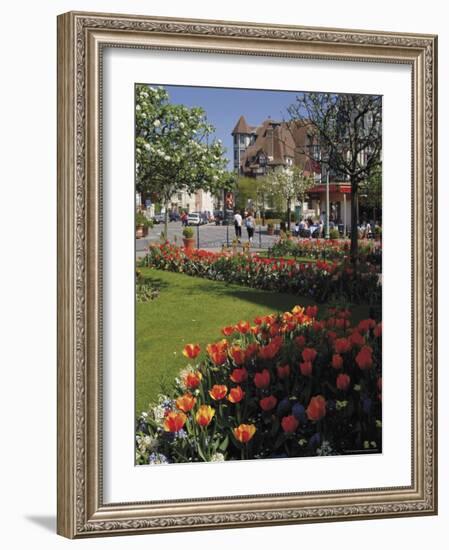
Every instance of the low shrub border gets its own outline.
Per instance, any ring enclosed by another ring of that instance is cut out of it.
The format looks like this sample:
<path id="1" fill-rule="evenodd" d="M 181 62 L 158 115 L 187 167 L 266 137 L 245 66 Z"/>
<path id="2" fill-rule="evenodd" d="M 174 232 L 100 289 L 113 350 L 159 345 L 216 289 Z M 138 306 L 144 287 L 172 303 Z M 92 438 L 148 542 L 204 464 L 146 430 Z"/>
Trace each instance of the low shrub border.
<path id="1" fill-rule="evenodd" d="M 280 258 L 263 258 L 256 255 L 246 254 L 215 253 L 202 250 L 187 250 L 168 243 L 150 246 L 148 254 L 141 260 L 141 265 L 220 281 L 235 283 L 265 290 L 273 290 L 311 297 L 318 302 L 334 301 L 340 303 L 345 302 L 379 304 L 381 300 L 381 290 L 377 268 L 367 263 L 361 263 L 356 273 L 349 262 L 321 261 L 306 263 Z"/>
<path id="2" fill-rule="evenodd" d="M 332 260 L 349 260 L 350 241 L 333 239 L 328 240 L 324 239 L 293 239 L 281 238 L 273 246 L 268 249 L 268 255 L 271 257 L 291 256 L 315 259 Z M 380 242 L 371 241 L 358 243 L 358 253 L 360 262 L 381 266 L 382 250 Z"/>

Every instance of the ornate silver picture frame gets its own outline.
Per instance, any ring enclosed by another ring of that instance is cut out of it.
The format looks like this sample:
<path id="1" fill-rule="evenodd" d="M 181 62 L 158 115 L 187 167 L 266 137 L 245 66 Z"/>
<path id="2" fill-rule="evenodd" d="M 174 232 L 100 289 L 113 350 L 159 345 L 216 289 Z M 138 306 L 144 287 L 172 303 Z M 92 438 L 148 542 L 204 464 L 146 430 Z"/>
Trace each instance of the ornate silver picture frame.
<path id="1" fill-rule="evenodd" d="M 248 23 L 162 18 L 139 16 L 69 12 L 58 17 L 58 514 L 57 529 L 59 534 L 71 538 L 126 534 L 287 524 L 312 522 L 428 515 L 437 513 L 437 141 L 437 36 L 429 35 L 271 25 Z M 103 55 L 106 48 L 193 52 L 224 55 L 236 54 L 250 60 L 258 56 L 407 65 L 411 70 L 412 177 L 411 190 L 412 248 L 409 274 L 412 282 L 411 311 L 404 312 L 411 320 L 411 417 L 409 427 L 412 433 L 410 460 L 411 484 L 404 486 L 243 495 L 218 495 L 205 498 L 153 500 L 150 488 L 147 501 L 104 502 L 103 461 L 103 280 L 107 275 L 103 270 L 103 184 L 102 117 Z"/>

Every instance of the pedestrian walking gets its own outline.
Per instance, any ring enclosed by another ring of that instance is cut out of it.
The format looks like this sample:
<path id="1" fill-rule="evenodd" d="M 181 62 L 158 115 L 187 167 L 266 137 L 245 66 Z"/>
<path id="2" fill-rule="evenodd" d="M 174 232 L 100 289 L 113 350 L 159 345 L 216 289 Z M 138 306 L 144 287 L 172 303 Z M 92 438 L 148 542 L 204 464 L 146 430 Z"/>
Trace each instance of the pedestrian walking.
<path id="1" fill-rule="evenodd" d="M 234 221 L 235 235 L 239 243 L 242 235 L 242 221 L 243 223 L 242 217 L 238 209 L 234 215 Z"/>
<path id="2" fill-rule="evenodd" d="M 248 212 L 248 213 L 245 219 L 245 225 L 247 230 L 249 243 L 252 243 L 254 234 L 255 226 L 255 220 L 252 214 L 252 212 Z"/>

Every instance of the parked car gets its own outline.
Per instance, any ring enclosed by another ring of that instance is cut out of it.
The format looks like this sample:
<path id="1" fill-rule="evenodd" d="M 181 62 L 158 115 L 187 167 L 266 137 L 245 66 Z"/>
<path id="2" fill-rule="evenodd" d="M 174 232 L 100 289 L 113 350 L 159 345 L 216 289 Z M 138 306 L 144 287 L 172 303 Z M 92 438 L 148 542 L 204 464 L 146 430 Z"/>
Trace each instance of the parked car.
<path id="1" fill-rule="evenodd" d="M 165 214 L 155 214 L 153 218 L 153 222 L 156 224 L 164 223 L 165 221 Z"/>
<path id="2" fill-rule="evenodd" d="M 189 225 L 201 225 L 204 223 L 201 214 L 197 212 L 191 212 L 193 213 L 189 213 L 187 221 L 188 226 Z"/>

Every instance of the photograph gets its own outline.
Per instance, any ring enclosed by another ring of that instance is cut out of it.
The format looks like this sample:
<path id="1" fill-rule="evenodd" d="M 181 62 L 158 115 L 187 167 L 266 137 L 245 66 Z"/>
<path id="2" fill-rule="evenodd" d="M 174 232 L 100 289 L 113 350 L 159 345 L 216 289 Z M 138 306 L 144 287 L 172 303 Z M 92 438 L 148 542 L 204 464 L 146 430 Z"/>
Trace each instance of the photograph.
<path id="1" fill-rule="evenodd" d="M 293 91 L 137 83 L 134 90 L 135 128 L 135 465 L 144 465 L 377 454 L 382 452 L 382 96 L 321 91 Z"/>

